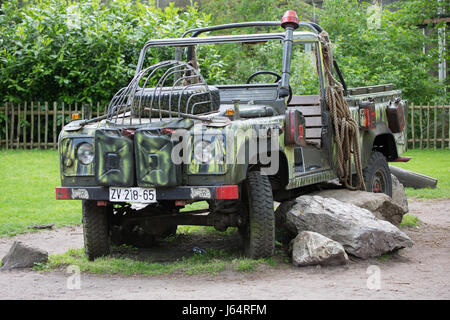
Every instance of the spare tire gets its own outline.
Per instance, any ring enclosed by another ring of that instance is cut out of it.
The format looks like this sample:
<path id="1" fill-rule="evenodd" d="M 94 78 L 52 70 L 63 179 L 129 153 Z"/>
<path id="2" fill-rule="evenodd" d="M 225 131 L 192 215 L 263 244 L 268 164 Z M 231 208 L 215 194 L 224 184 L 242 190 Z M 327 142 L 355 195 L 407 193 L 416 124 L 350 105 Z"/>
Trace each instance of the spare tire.
<path id="1" fill-rule="evenodd" d="M 150 111 L 143 109 L 146 108 L 153 108 L 153 116 L 158 115 L 159 107 L 162 110 L 167 110 L 191 114 L 199 114 L 219 110 L 220 104 L 220 98 L 219 89 L 213 86 L 208 86 L 209 93 L 204 85 L 200 85 L 196 86 L 177 87 L 149 88 L 142 89 L 137 91 L 134 98 L 133 111 L 134 116 L 149 117 Z"/>

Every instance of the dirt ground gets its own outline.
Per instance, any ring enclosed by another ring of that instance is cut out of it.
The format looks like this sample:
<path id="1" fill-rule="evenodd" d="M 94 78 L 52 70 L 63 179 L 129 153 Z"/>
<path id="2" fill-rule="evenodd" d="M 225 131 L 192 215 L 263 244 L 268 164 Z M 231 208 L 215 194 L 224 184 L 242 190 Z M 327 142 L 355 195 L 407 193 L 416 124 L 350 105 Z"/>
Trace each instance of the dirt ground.
<path id="1" fill-rule="evenodd" d="M 24 270 L 0 271 L 0 299 L 206 299 L 246 299 L 250 300 L 269 299 L 450 299 L 450 199 L 419 201 L 409 200 L 410 214 L 417 216 L 422 221 L 418 228 L 402 228 L 415 242 L 414 247 L 401 250 L 385 259 L 358 260 L 353 258 L 346 266 L 336 267 L 314 267 L 298 268 L 288 265 L 276 268 L 262 267 L 257 271 L 249 273 L 230 271 L 225 271 L 217 275 L 187 275 L 177 274 L 149 277 L 81 274 L 81 289 L 68 289 L 67 283 L 71 275 L 62 271 L 56 272 L 40 272 Z M 21 235 L 11 238 L 0 238 L 0 258 L 6 254 L 14 240 L 20 240 L 46 250 L 50 253 L 62 253 L 71 248 L 82 248 L 83 240 L 81 227 L 77 226 Z M 187 242 L 186 246 L 177 246 L 170 256 L 166 252 L 172 248 L 170 243 L 151 251 L 152 260 L 165 261 L 191 253 L 192 243 Z M 216 248 L 236 246 L 236 238 L 201 237 L 201 239 L 194 239 L 199 247 L 205 248 L 212 247 Z M 377 289 L 374 275 L 379 271 L 380 281 Z"/>

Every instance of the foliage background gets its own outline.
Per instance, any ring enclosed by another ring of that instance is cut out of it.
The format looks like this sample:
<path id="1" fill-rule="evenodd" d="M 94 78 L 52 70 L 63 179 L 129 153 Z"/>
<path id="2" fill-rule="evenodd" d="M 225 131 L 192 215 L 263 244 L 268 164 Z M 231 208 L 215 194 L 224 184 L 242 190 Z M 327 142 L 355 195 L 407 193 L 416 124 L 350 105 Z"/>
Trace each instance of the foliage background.
<path id="1" fill-rule="evenodd" d="M 18 0 L 13 0 L 2 3 L 0 18 L 0 101 L 57 101 L 85 103 L 94 102 L 107 103 L 117 90 L 127 84 L 133 75 L 139 52 L 145 41 L 154 38 L 177 37 L 190 28 L 230 22 L 260 20 L 279 20 L 285 10 L 294 8 L 303 20 L 315 20 L 327 30 L 335 46 L 335 55 L 349 87 L 393 82 L 396 88 L 402 89 L 405 98 L 416 103 L 449 103 L 449 81 L 440 84 L 436 76 L 438 59 L 436 30 L 443 25 L 428 26 L 431 32 L 425 37 L 420 26 L 424 20 L 436 16 L 438 1 L 426 0 L 410 0 L 400 1 L 389 7 L 384 7 L 380 27 L 374 28 L 367 22 L 370 15 L 367 3 L 360 3 L 356 0 L 325 0 L 322 9 L 314 8 L 300 0 L 213 0 L 203 1 L 200 6 L 194 3 L 182 9 L 171 6 L 163 10 L 156 8 L 152 0 L 145 4 L 123 0 L 107 1 L 96 0 L 64 1 L 50 0 L 23 0 L 23 6 L 18 6 Z M 208 45 L 199 54 L 202 72 L 206 79 L 215 82 L 228 82 L 243 81 L 261 65 L 267 70 L 275 69 L 281 58 L 276 50 L 261 50 L 253 47 L 229 48 L 218 50 Z M 297 86 L 304 93 L 310 93 L 314 88 L 308 85 L 308 79 L 313 79 L 314 75 L 305 58 L 299 57 L 292 64 Z M 148 63 L 169 59 L 173 58 L 173 53 L 163 49 L 151 51 Z M 426 54 L 422 54 L 423 44 L 428 48 Z M 254 29 L 258 32 L 270 31 L 263 28 Z"/>
<path id="2" fill-rule="evenodd" d="M 395 87 L 401 89 L 405 98 L 415 103 L 449 103 L 449 79 L 444 83 L 439 83 L 437 76 L 438 63 L 437 29 L 443 26 L 443 23 L 436 25 L 424 24 L 424 20 L 436 17 L 438 10 L 438 1 L 430 0 L 406 0 L 396 2 L 389 6 L 384 6 L 380 24 L 374 29 L 370 23 L 371 13 L 368 8 L 372 1 L 362 2 L 355 0 L 324 0 L 322 9 L 313 8 L 302 1 L 270 0 L 251 1 L 239 0 L 210 0 L 202 2 L 202 9 L 211 14 L 213 24 L 258 20 L 279 20 L 285 10 L 295 9 L 301 20 L 315 20 L 328 32 L 334 45 L 334 53 L 348 86 L 353 87 L 387 83 L 394 83 Z M 242 59 L 230 60 L 224 58 L 229 70 L 225 73 L 236 75 L 242 70 Z M 292 68 L 305 69 L 305 64 L 292 62 Z M 425 25 L 430 31 L 425 37 L 421 28 Z M 449 50 L 443 59 L 449 60 Z M 423 54 L 424 44 L 428 50 Z M 449 33 L 447 29 L 447 44 Z M 297 80 L 302 81 L 301 75 Z"/>
<path id="3" fill-rule="evenodd" d="M 0 15 L 0 96 L 3 101 L 61 101 L 72 103 L 108 102 L 117 90 L 127 85 L 134 73 L 140 50 L 146 41 L 156 38 L 179 37 L 187 29 L 203 26 L 211 22 L 209 15 L 199 12 L 197 7 L 189 6 L 184 12 L 172 6 L 166 7 L 164 11 L 153 6 L 122 0 L 111 1 L 91 0 L 71 1 L 43 0 L 29 1 L 19 8 L 17 0 L 3 3 L 2 10 L 5 15 Z M 150 51 L 148 64 L 173 58 L 173 52 L 163 48 Z M 206 74 L 215 73 L 221 67 L 209 62 L 201 67 Z M 211 47 L 208 54 L 213 57 L 217 55 Z"/>

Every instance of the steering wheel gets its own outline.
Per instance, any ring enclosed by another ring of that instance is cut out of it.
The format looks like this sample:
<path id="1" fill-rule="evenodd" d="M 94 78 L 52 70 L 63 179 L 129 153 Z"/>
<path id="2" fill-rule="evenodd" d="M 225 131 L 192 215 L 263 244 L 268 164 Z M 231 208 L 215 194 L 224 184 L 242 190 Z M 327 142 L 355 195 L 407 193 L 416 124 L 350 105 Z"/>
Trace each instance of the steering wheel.
<path id="1" fill-rule="evenodd" d="M 275 83 L 276 83 L 281 79 L 281 75 L 275 72 L 266 70 L 261 70 L 263 71 L 258 71 L 249 76 L 249 77 L 246 82 L 246 84 L 249 84 L 253 78 L 259 75 L 263 74 L 267 74 L 275 76 L 276 78 L 274 82 Z M 290 85 L 289 86 L 289 94 L 287 100 L 287 104 L 289 104 L 292 98 L 292 89 Z"/>
<path id="2" fill-rule="evenodd" d="M 247 79 L 246 84 L 249 84 L 253 78 L 259 75 L 263 74 L 267 74 L 272 75 L 276 77 L 276 81 L 275 79 L 274 83 L 278 82 L 281 78 L 281 77 L 282 76 L 277 73 L 272 71 L 262 70 L 263 71 L 258 71 L 254 73 Z"/>

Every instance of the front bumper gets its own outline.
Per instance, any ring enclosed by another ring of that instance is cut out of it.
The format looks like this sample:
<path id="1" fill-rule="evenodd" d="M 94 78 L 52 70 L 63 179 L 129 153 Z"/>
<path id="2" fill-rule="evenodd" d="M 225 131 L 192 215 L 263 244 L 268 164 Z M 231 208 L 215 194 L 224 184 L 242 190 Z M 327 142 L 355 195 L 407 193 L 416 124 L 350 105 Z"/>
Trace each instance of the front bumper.
<path id="1" fill-rule="evenodd" d="M 221 186 L 182 186 L 167 188 L 156 188 L 156 200 L 199 200 L 222 199 L 239 199 L 239 189 L 238 185 L 225 185 Z M 109 187 L 55 187 L 56 200 L 109 200 Z"/>

